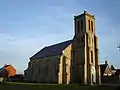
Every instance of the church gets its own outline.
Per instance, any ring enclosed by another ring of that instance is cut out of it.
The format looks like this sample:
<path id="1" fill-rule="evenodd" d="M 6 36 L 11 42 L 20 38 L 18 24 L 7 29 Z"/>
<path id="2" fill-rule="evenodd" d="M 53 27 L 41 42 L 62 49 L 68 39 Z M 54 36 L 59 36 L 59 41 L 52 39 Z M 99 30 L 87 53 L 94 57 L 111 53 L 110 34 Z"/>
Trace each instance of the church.
<path id="1" fill-rule="evenodd" d="M 51 83 L 62 84 L 67 84 L 76 83 L 86 85 L 101 84 L 100 67 L 99 58 L 98 39 L 95 32 L 96 32 L 95 25 L 95 16 L 90 14 L 86 11 L 85 10 L 82 14 L 75 16 L 74 17 L 74 34 L 75 32 L 73 39 L 59 43 L 57 43 L 57 44 L 45 47 L 31 57 L 30 56 L 30 60 L 28 64 L 28 68 L 25 70 L 26 76 L 26 81 L 33 82 L 44 83 L 48 83 L 53 84 Z"/>

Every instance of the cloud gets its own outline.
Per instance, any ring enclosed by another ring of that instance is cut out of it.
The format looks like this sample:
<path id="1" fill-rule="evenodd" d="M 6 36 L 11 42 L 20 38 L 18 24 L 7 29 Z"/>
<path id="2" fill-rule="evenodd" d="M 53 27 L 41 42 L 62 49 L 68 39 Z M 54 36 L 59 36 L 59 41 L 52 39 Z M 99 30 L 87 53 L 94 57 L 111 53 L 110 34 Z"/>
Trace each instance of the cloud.
<path id="1" fill-rule="evenodd" d="M 39 41 L 41 40 L 38 38 L 27 38 L 11 37 L 9 36 L 4 34 L 0 34 L 0 55 L 1 59 L 0 66 L 2 66 L 4 64 L 12 64 L 18 71 L 19 72 L 23 72 L 23 71 L 27 66 L 28 60 L 29 62 L 29 57 L 39 49 L 43 47 L 44 44 L 43 41 Z M 41 43 L 39 42 L 43 42 Z"/>

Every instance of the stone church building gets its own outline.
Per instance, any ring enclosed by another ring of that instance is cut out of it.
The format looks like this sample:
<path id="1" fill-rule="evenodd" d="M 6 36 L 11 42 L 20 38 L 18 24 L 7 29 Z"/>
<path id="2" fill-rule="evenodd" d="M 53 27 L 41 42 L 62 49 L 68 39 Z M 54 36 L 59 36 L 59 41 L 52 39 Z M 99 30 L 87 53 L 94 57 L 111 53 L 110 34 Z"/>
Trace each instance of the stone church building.
<path id="1" fill-rule="evenodd" d="M 50 46 L 45 47 L 38 52 L 30 58 L 30 62 L 29 62 L 27 70 L 25 70 L 26 74 L 26 80 L 31 82 L 48 83 L 68 84 L 73 83 L 86 84 L 91 85 L 95 83 L 97 84 L 101 84 L 100 71 L 99 57 L 98 52 L 99 52 L 98 45 L 98 39 L 95 33 L 96 29 L 95 28 L 95 19 L 94 15 L 92 15 L 84 11 L 85 12 L 80 15 L 74 16 L 74 30 L 75 34 L 73 38 L 73 39 L 66 41 Z"/>

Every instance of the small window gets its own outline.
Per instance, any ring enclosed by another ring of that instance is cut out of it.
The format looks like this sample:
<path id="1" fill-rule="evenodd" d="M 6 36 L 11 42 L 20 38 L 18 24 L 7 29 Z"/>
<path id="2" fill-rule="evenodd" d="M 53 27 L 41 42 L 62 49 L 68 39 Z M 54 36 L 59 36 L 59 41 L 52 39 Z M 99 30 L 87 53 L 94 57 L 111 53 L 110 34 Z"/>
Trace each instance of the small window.
<path id="1" fill-rule="evenodd" d="M 91 29 L 93 33 L 93 21 L 91 21 Z"/>
<path id="2" fill-rule="evenodd" d="M 84 42 L 84 38 L 82 36 L 81 38 L 81 42 Z"/>
<path id="3" fill-rule="evenodd" d="M 48 64 L 47 66 L 46 64 L 45 71 L 45 75 L 47 75 L 49 70 Z"/>
<path id="4" fill-rule="evenodd" d="M 38 69 L 38 74 L 41 74 L 41 69 Z"/>
<path id="5" fill-rule="evenodd" d="M 93 63 L 93 51 L 91 51 L 91 63 Z"/>
<path id="6" fill-rule="evenodd" d="M 90 20 L 88 20 L 88 27 L 90 31 Z"/>
<path id="7" fill-rule="evenodd" d="M 83 30 L 83 20 L 81 20 L 81 30 Z"/>
<path id="8" fill-rule="evenodd" d="M 91 44 L 91 39 L 89 35 L 88 39 L 88 43 Z"/>
<path id="9" fill-rule="evenodd" d="M 77 28 L 78 26 L 77 30 L 78 28 L 78 34 L 79 32 L 79 28 L 80 30 L 79 25 L 79 21 L 77 21 Z"/>
<path id="10" fill-rule="evenodd" d="M 68 63 L 66 63 L 66 66 L 68 66 Z"/>
<path id="11" fill-rule="evenodd" d="M 68 71 L 67 73 L 66 71 L 66 75 L 69 75 Z"/>
<path id="12" fill-rule="evenodd" d="M 80 39 L 77 39 L 78 45 L 80 44 Z"/>
<path id="13" fill-rule="evenodd" d="M 92 37 L 92 43 L 94 43 L 94 39 Z"/>
<path id="14" fill-rule="evenodd" d="M 80 42 L 80 38 L 77 38 L 76 41 L 76 48 L 79 48 Z"/>
<path id="15" fill-rule="evenodd" d="M 107 76 L 107 74 L 104 74 L 104 76 Z"/>

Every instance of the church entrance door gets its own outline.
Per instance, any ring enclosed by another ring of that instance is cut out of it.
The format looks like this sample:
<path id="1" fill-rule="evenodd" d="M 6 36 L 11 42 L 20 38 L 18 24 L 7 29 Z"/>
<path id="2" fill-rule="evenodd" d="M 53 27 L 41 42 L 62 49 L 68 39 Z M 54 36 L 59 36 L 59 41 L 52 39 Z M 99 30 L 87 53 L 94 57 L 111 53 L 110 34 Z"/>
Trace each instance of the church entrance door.
<path id="1" fill-rule="evenodd" d="M 96 82 L 96 71 L 94 66 L 92 66 L 92 77 L 91 78 L 92 84 L 95 84 Z"/>

